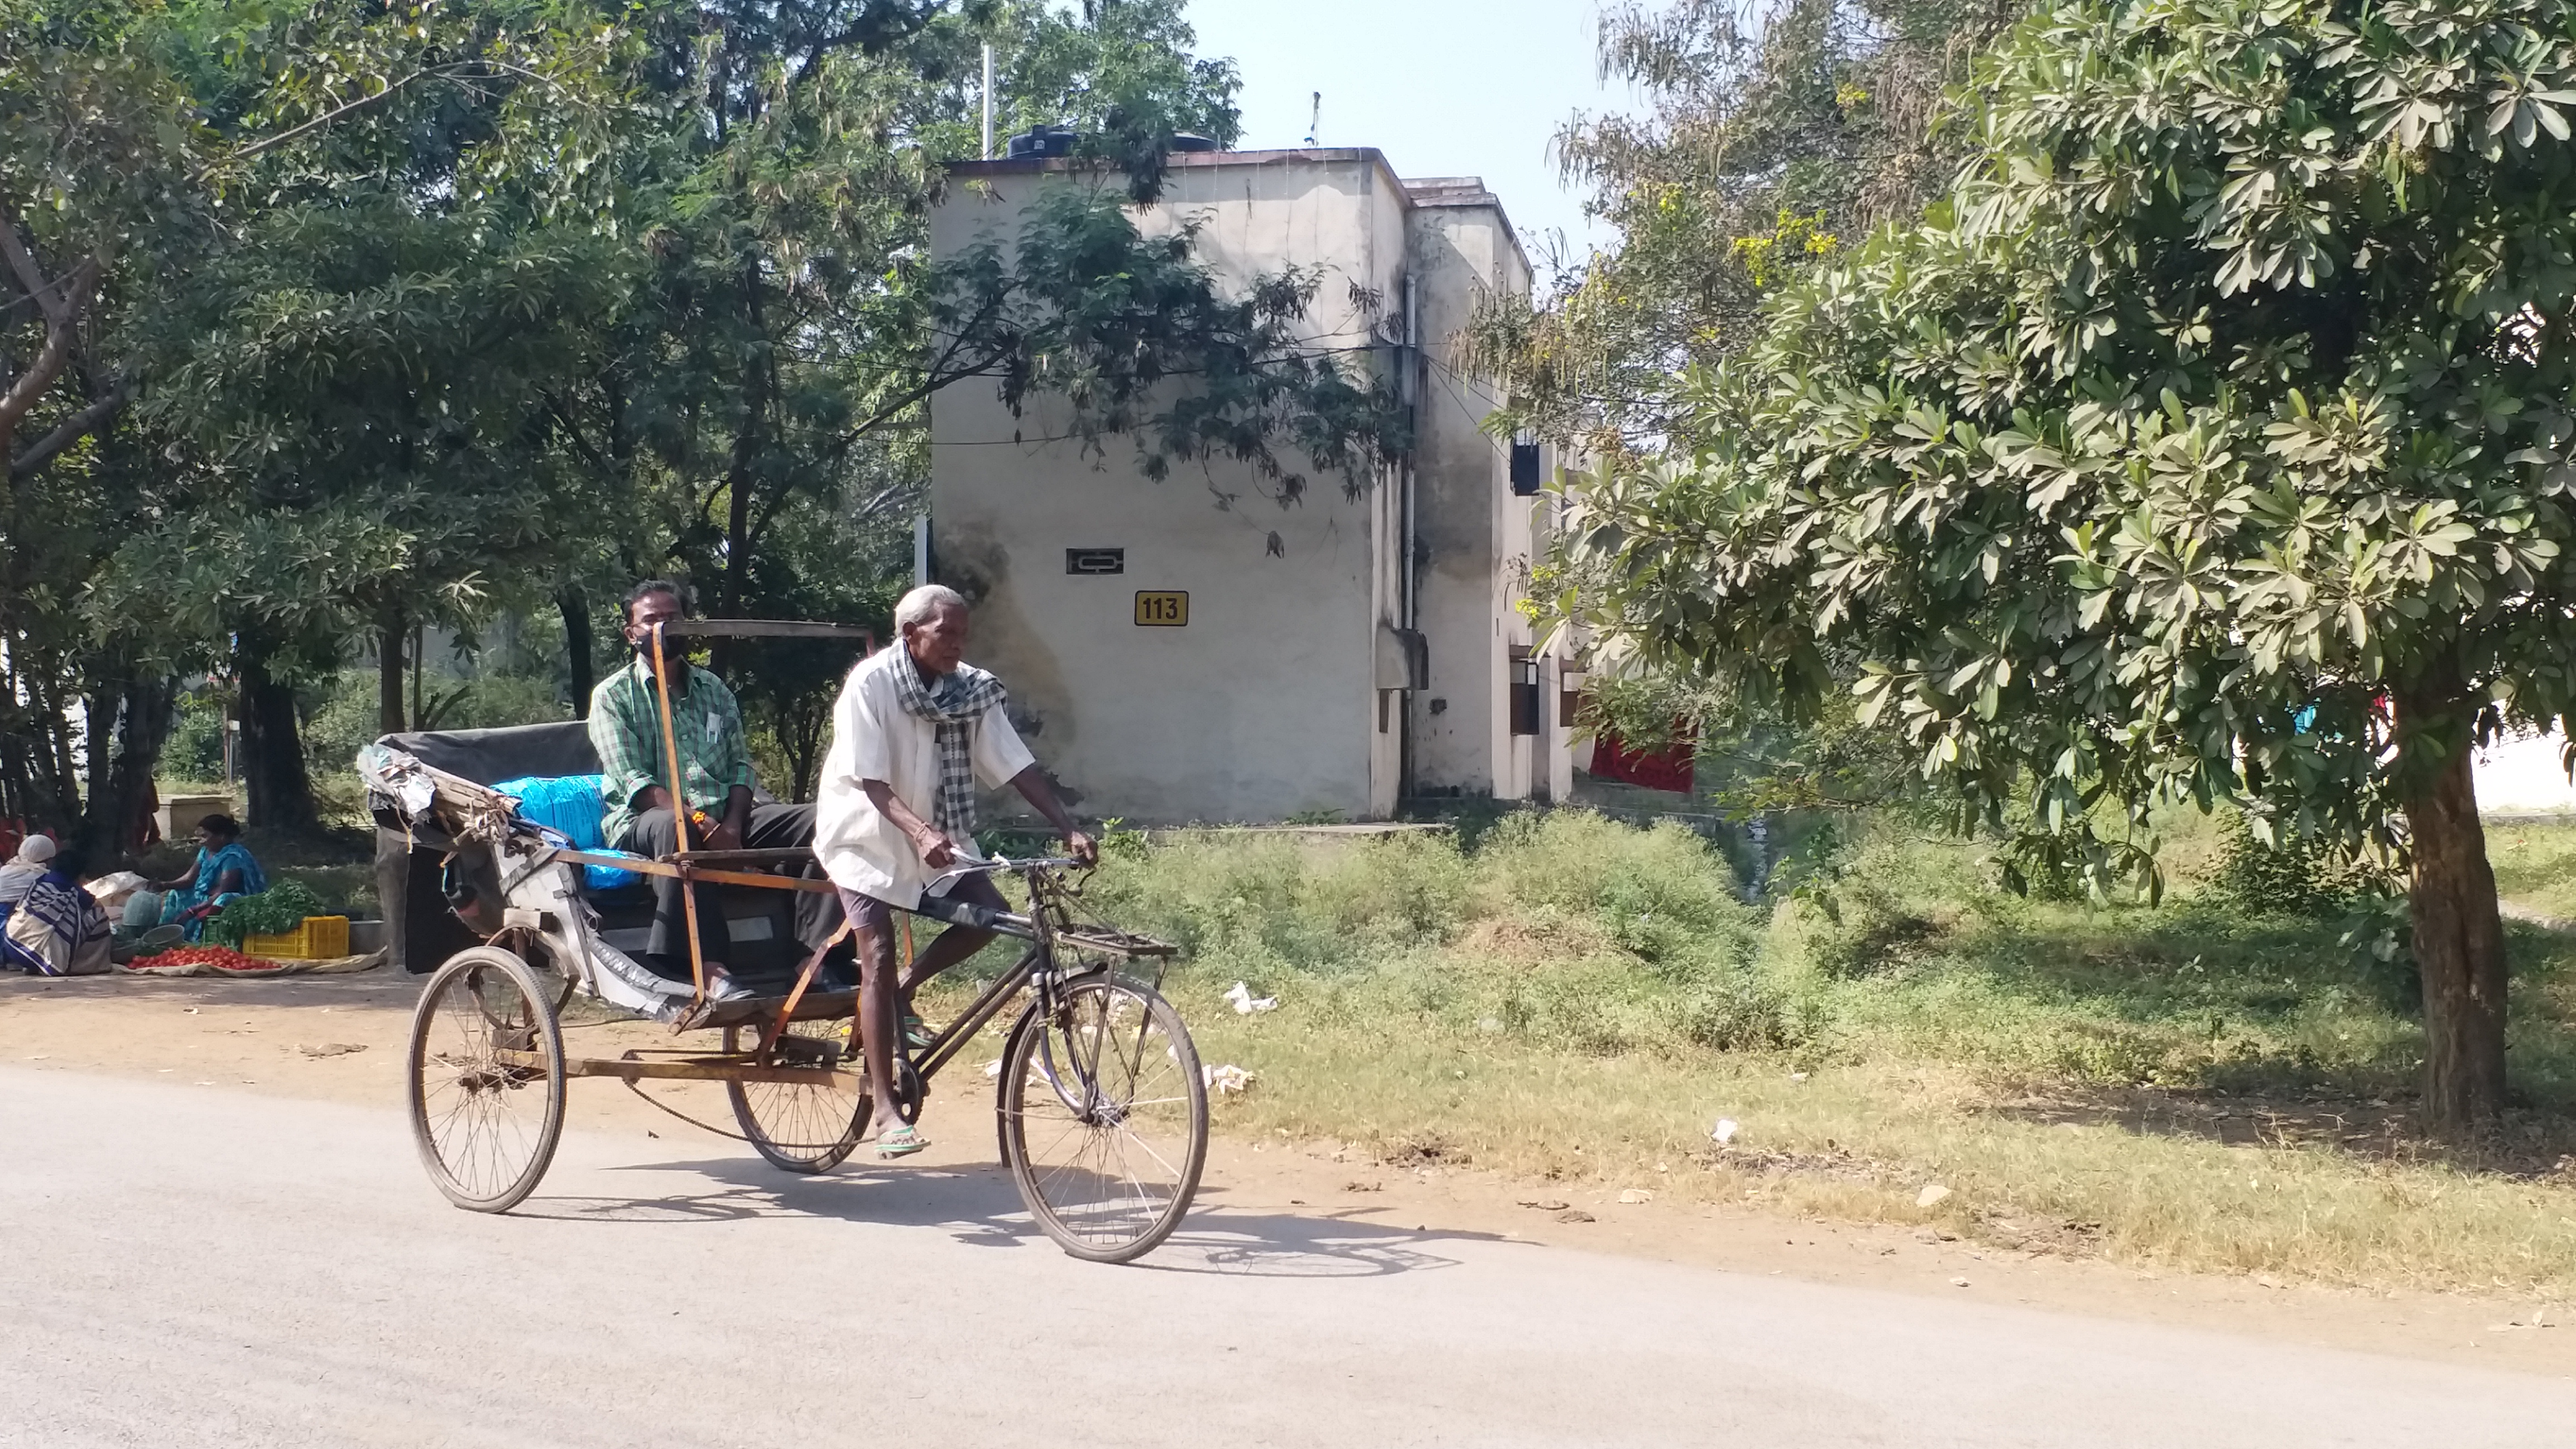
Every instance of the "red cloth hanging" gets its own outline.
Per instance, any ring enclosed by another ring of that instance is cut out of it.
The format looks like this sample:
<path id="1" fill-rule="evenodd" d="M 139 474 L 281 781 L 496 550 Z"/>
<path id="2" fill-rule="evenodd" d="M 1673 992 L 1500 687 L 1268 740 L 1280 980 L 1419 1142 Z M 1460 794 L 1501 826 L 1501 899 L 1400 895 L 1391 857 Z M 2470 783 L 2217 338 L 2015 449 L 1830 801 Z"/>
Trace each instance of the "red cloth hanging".
<path id="1" fill-rule="evenodd" d="M 1596 779 L 1611 780 L 1655 790 L 1690 794 L 1694 789 L 1695 731 L 1678 721 L 1671 741 L 1661 751 L 1648 751 L 1628 745 L 1606 724 L 1597 731 L 1588 773 Z"/>

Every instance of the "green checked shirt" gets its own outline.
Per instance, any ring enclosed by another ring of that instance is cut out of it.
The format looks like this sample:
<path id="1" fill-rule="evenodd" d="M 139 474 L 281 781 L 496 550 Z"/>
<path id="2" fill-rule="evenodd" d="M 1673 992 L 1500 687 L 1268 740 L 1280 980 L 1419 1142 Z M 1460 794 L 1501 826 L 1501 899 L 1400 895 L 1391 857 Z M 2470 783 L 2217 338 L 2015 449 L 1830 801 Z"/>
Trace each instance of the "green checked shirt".
<path id="1" fill-rule="evenodd" d="M 638 814 L 631 802 L 647 785 L 669 786 L 669 774 L 663 757 L 657 691 L 650 668 L 640 658 L 596 687 L 587 724 L 603 777 L 603 837 L 614 847 Z M 694 666 L 674 682 L 672 734 L 680 757 L 682 791 L 686 806 L 720 814 L 733 786 L 753 787 L 754 775 L 737 701 L 731 691 L 712 673 Z"/>

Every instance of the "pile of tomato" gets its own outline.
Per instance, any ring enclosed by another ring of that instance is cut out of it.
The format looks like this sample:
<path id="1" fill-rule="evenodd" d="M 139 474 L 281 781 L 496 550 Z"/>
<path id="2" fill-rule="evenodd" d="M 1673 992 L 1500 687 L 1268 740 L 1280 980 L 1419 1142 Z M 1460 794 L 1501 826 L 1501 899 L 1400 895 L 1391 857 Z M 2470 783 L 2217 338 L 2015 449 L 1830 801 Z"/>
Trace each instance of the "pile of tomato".
<path id="1" fill-rule="evenodd" d="M 226 971 L 261 969 L 266 965 L 227 947 L 195 945 L 176 948 L 135 959 L 131 964 L 136 967 L 158 967 L 192 965 L 203 965 Z"/>

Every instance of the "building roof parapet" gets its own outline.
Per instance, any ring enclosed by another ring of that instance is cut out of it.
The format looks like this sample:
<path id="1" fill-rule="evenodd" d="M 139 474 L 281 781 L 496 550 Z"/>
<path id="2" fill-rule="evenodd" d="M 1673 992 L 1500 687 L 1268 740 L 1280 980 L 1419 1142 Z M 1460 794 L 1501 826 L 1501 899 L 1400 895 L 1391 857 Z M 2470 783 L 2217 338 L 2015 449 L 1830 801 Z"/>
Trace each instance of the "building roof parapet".
<path id="1" fill-rule="evenodd" d="M 1363 164 L 1375 169 L 1408 209 L 1487 208 L 1493 210 L 1526 270 L 1529 260 L 1499 198 L 1476 176 L 1401 179 L 1377 147 L 1321 147 L 1237 151 L 1175 152 L 1165 156 L 1167 169 L 1179 171 L 1221 167 Z M 1097 170 L 1105 165 L 1099 158 L 1075 157 L 955 160 L 946 165 L 950 176 L 966 180 Z"/>
<path id="2" fill-rule="evenodd" d="M 1363 163 L 1376 168 L 1400 196 L 1406 187 L 1377 147 L 1311 148 L 1167 153 L 1165 163 L 1169 170 L 1184 170 L 1218 167 L 1303 164 L 1320 165 Z M 1029 158 L 958 160 L 947 163 L 949 174 L 963 178 L 993 177 L 1093 170 L 1105 165 L 1099 158 L 1079 157 Z"/>

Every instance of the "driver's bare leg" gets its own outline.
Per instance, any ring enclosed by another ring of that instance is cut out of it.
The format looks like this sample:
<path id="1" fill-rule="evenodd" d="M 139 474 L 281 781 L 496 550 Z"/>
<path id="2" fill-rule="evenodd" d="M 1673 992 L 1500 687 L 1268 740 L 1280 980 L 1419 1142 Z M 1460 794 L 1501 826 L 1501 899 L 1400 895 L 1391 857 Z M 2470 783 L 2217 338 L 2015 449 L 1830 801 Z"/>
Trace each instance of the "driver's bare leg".
<path id="1" fill-rule="evenodd" d="M 858 1023 L 860 1052 L 872 1094 L 871 1137 L 880 1137 L 904 1124 L 894 1094 L 894 1051 L 901 1032 L 902 1005 L 888 908 L 873 899 L 845 890 L 840 893 L 854 930 L 859 978 Z"/>

